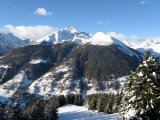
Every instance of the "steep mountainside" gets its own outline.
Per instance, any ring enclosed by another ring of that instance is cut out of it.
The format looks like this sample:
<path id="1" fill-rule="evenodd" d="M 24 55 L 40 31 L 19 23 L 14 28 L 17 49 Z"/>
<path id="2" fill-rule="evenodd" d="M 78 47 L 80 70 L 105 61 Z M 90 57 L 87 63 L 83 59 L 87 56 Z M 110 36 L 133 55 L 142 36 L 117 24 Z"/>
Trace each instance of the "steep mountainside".
<path id="1" fill-rule="evenodd" d="M 160 53 L 160 48 L 159 50 L 160 46 L 160 38 L 152 38 L 154 39 L 150 39 L 141 44 L 140 47 L 143 48 L 149 49 L 149 48 L 154 50 L 155 52 Z"/>
<path id="2" fill-rule="evenodd" d="M 0 101 L 3 102 L 11 98 L 21 100 L 28 99 L 31 97 L 25 97 L 33 94 L 48 97 L 55 94 L 64 94 L 73 93 L 85 95 L 94 92 L 100 92 L 104 91 L 107 92 L 111 91 L 113 92 L 120 89 L 121 84 L 119 78 L 117 81 L 117 78 L 127 75 L 138 66 L 142 58 L 142 54 L 126 46 L 119 44 L 113 44 L 105 46 L 88 44 L 78 45 L 73 42 L 65 42 L 57 44 L 53 44 L 46 42 L 42 42 L 41 44 L 25 46 L 14 50 L 5 56 L 0 59 L 0 97 L 1 95 Z M 126 48 L 130 53 L 126 52 Z"/>
<path id="3" fill-rule="evenodd" d="M 154 39 L 149 39 L 144 42 L 140 45 L 139 46 L 137 49 L 139 51 L 143 53 L 145 53 L 145 50 L 148 49 L 152 52 L 150 53 L 154 53 L 152 54 L 157 55 L 155 56 L 160 58 L 160 38 L 152 38 Z"/>
<path id="4" fill-rule="evenodd" d="M 55 44 L 60 43 L 67 41 L 74 42 L 78 44 L 85 43 L 92 37 L 91 35 L 85 32 L 79 32 L 75 29 L 73 28 L 69 28 L 67 29 L 63 29 L 52 33 L 38 40 L 32 41 L 31 40 L 31 44 L 39 44 L 45 41 L 48 42 Z"/>
<path id="5" fill-rule="evenodd" d="M 7 53 L 12 50 L 19 47 L 26 45 L 29 43 L 29 40 L 22 40 L 10 33 L 6 34 L 2 33 L 0 33 L 0 56 Z"/>
<path id="6" fill-rule="evenodd" d="M 54 48 L 52 45 L 43 43 L 45 44 L 33 45 L 27 46 L 16 49 L 15 49 L 11 52 L 5 56 L 0 59 L 0 64 L 1 64 L 0 68 L 2 68 L 2 72 L 3 70 L 5 74 L 1 75 L 1 84 L 9 80 L 10 79 L 19 72 L 25 70 L 25 71 L 30 79 L 36 79 L 47 70 L 44 69 L 48 69 L 55 65 L 54 64 L 58 63 L 63 60 L 63 58 L 67 57 L 67 55 L 71 50 L 74 45 L 73 43 L 69 44 L 65 43 L 54 45 Z M 38 73 L 37 71 L 38 69 Z"/>
<path id="7" fill-rule="evenodd" d="M 1 85 L 0 87 L 1 91 L 0 96 L 4 98 L 1 99 L 0 97 L 0 101 L 4 101 L 11 97 L 15 93 L 21 94 L 25 94 L 26 90 L 27 90 L 29 85 L 35 80 L 37 79 L 45 73 L 51 68 L 62 61 L 71 51 L 74 46 L 75 45 L 71 43 L 69 44 L 65 43 L 54 45 L 54 46 L 49 44 L 43 43 L 44 44 L 36 45 L 32 45 L 19 48 L 14 50 L 2 58 L 0 60 L 0 81 Z"/>
<path id="8" fill-rule="evenodd" d="M 141 57 L 141 54 L 138 53 L 133 50 L 133 54 L 135 52 L 136 55 L 132 56 L 129 55 L 125 53 L 118 48 L 120 47 L 116 45 L 106 46 L 84 45 L 83 46 L 79 46 L 70 53 L 67 59 L 57 66 L 57 67 L 50 69 L 50 71 L 34 82 L 29 88 L 29 92 L 36 94 L 38 94 L 44 96 L 55 94 L 81 93 L 82 95 L 85 94 L 89 94 L 93 92 L 104 91 L 109 92 L 111 87 L 112 91 L 112 92 L 117 89 L 120 89 L 120 84 L 118 80 L 115 80 L 119 77 L 121 77 L 129 74 L 131 70 L 133 70 L 139 65 Z"/>

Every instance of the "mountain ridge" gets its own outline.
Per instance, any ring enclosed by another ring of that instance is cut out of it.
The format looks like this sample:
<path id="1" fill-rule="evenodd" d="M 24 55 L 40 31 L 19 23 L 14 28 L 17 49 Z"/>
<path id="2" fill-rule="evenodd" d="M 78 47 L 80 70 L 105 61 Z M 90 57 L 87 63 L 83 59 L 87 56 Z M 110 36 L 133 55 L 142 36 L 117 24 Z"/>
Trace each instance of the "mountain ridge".
<path id="1" fill-rule="evenodd" d="M 15 48 L 17 48 L 25 45 L 29 45 L 40 44 L 43 42 L 49 42 L 55 44 L 56 44 L 68 41 L 73 42 L 74 42 L 77 44 L 85 44 L 102 45 L 117 44 L 122 45 L 122 43 L 136 50 L 137 50 L 145 55 L 145 51 L 148 49 L 154 54 L 158 57 L 160 56 L 160 51 L 159 49 L 160 45 L 160 41 L 159 37 L 153 38 L 148 39 L 143 42 L 140 44 L 135 43 L 128 40 L 126 41 L 119 39 L 116 38 L 116 36 L 111 34 L 102 32 L 98 32 L 94 34 L 93 35 L 86 32 L 79 32 L 76 28 L 72 27 L 63 29 L 50 33 L 50 34 L 45 36 L 40 39 L 36 40 L 24 40 L 20 39 L 12 34 L 13 33 L 3 34 L 5 33 L 0 33 L 0 38 L 1 42 L 0 47 L 0 54 L 3 55 L 8 52 Z M 2 37 L 5 36 L 4 38 Z"/>
<path id="2" fill-rule="evenodd" d="M 23 40 L 15 36 L 11 33 L 6 33 L 8 34 L 2 33 L 0 33 L 0 55 L 3 55 L 7 53 L 16 48 L 24 46 L 28 44 L 29 42 L 29 40 Z"/>
<path id="3" fill-rule="evenodd" d="M 127 48 L 134 53 L 132 56 L 127 53 L 123 52 L 123 47 L 114 44 L 107 46 L 102 46 L 89 44 L 79 45 L 73 42 L 63 42 L 57 44 L 45 43 L 34 45 L 28 45 L 14 50 L 7 54 L 2 58 L 0 58 L 0 76 L 1 82 L 0 89 L 1 91 L 0 95 L 6 98 L 6 102 L 9 98 L 10 99 L 22 101 L 25 97 L 25 95 L 34 95 L 38 96 L 47 97 L 51 96 L 55 94 L 68 94 L 72 93 L 77 94 L 82 94 L 84 95 L 98 91 L 100 92 L 104 91 L 108 92 L 115 91 L 120 89 L 121 84 L 119 80 L 115 80 L 118 78 L 127 75 L 138 66 L 142 58 L 142 54 L 130 48 Z"/>

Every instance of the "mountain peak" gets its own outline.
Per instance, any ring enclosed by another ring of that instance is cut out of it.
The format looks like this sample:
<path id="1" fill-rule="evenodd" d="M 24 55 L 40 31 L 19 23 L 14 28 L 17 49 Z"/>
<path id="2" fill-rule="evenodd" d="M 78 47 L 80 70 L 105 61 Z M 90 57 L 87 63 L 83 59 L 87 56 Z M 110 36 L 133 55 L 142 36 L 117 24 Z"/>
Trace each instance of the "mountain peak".
<path id="1" fill-rule="evenodd" d="M 28 44 L 29 41 L 27 40 L 23 40 L 17 37 L 11 33 L 0 33 L 0 55 L 2 55 L 9 52 L 10 51 L 15 48 L 17 48 Z"/>
<path id="2" fill-rule="evenodd" d="M 70 27 L 68 28 L 69 27 L 65 28 L 65 30 L 70 31 L 72 33 L 77 33 L 79 31 L 74 27 Z"/>
<path id="3" fill-rule="evenodd" d="M 140 45 L 138 49 L 141 49 L 139 48 L 144 49 L 148 49 L 154 54 L 158 56 L 160 55 L 160 48 L 159 50 L 160 46 L 160 38 L 158 37 L 154 38 L 152 38 L 147 40 Z"/>
<path id="4" fill-rule="evenodd" d="M 86 41 L 87 40 L 91 38 L 91 35 L 87 33 L 83 32 L 78 32 L 78 30 L 73 27 L 69 27 L 71 28 L 65 28 L 61 30 L 56 31 L 38 40 L 34 41 L 33 40 L 31 44 L 38 44 L 43 42 L 44 41 L 50 42 L 54 44 L 61 43 L 66 41 L 75 42 L 79 44 L 81 43 L 85 43 Z"/>

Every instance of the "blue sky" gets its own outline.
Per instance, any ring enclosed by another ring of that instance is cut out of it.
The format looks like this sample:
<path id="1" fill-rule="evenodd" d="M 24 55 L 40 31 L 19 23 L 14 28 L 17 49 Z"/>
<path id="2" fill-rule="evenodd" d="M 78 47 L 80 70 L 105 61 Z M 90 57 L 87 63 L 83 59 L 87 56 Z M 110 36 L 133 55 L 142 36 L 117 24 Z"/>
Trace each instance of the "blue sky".
<path id="1" fill-rule="evenodd" d="M 7 25 L 18 26 L 35 26 L 39 25 L 44 26 L 48 26 L 54 28 L 61 28 L 73 26 L 81 31 L 85 31 L 90 33 L 94 33 L 99 31 L 106 32 L 112 32 L 121 33 L 127 35 L 135 35 L 143 38 L 147 38 L 155 36 L 160 36 L 160 0 L 0 0 L 0 29 L 5 28 L 3 27 Z"/>

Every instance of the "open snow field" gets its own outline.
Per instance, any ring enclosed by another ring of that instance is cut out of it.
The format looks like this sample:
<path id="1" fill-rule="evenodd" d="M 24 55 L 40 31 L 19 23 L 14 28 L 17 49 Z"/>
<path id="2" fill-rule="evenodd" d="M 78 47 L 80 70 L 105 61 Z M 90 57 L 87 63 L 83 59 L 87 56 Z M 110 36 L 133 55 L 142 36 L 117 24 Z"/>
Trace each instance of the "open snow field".
<path id="1" fill-rule="evenodd" d="M 59 115 L 59 120 L 118 120 L 119 115 L 118 113 L 112 114 L 108 114 L 108 115 L 106 114 L 95 112 L 88 110 L 86 107 L 73 105 L 65 105 L 67 106 L 63 106 L 58 109 Z"/>

